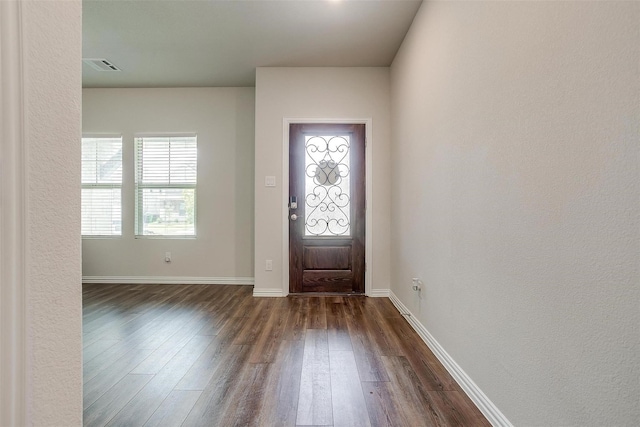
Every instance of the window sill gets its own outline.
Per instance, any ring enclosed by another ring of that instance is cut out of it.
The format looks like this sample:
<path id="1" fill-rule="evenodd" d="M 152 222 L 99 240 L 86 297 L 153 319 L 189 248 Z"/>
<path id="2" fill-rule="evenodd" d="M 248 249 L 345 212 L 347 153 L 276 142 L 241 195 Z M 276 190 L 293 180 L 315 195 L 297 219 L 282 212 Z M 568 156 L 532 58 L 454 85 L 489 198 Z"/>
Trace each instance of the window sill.
<path id="1" fill-rule="evenodd" d="M 155 240 L 159 239 L 180 240 L 194 240 L 198 237 L 195 235 L 135 235 L 134 238 L 137 239 L 148 239 Z"/>

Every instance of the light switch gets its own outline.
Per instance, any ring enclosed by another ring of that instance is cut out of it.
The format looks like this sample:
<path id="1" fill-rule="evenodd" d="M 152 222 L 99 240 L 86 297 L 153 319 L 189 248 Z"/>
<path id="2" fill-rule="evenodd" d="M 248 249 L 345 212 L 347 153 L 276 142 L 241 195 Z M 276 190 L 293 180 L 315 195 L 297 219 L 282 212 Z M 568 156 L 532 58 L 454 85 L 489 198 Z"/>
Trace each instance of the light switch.
<path id="1" fill-rule="evenodd" d="M 265 176 L 265 186 L 268 187 L 275 187 L 276 185 L 276 181 L 275 176 Z"/>

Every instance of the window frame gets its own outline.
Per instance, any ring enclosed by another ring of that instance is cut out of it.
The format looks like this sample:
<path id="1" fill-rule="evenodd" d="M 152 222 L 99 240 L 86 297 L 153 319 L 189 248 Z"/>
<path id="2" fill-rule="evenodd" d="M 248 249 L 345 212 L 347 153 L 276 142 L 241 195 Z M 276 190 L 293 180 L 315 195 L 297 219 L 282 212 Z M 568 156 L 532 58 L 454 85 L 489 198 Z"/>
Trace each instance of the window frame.
<path id="1" fill-rule="evenodd" d="M 81 225 L 81 239 L 119 239 L 123 237 L 123 195 L 124 173 L 124 139 L 122 134 L 111 134 L 107 133 L 103 134 L 97 133 L 83 133 L 81 136 L 81 157 L 82 155 L 82 140 L 87 139 L 120 139 L 121 160 L 120 158 L 122 172 L 119 184 L 109 183 L 95 183 L 87 184 L 82 182 L 82 175 L 81 178 L 81 191 L 87 189 L 112 189 L 116 188 L 120 190 L 120 234 L 83 234 Z M 81 223 L 82 221 L 82 195 L 81 197 Z M 82 158 L 81 160 L 81 168 L 82 166 Z"/>
<path id="2" fill-rule="evenodd" d="M 197 238 L 197 194 L 198 176 L 197 172 L 198 158 L 198 138 L 197 133 L 189 132 L 184 133 L 136 133 L 134 136 L 134 191 L 135 195 L 134 200 L 134 239 L 184 239 L 188 240 Z M 142 179 L 143 168 L 139 164 L 139 155 L 141 151 L 139 146 L 144 138 L 195 138 L 196 148 L 196 182 L 192 184 L 183 183 L 179 184 L 156 183 L 152 184 L 143 184 Z M 168 235 L 162 234 L 156 235 L 142 234 L 144 230 L 144 216 L 143 193 L 145 189 L 194 189 L 193 226 L 194 234 Z"/>

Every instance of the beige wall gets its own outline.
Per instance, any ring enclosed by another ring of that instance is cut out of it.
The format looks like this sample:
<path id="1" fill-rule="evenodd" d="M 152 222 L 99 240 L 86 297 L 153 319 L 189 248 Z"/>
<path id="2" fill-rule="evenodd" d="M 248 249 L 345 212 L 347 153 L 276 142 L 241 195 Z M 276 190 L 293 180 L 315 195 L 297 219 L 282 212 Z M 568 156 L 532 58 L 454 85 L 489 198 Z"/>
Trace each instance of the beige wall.
<path id="1" fill-rule="evenodd" d="M 255 197 L 255 291 L 267 290 L 288 292 L 288 283 L 284 283 L 283 272 L 283 219 L 286 214 L 283 209 L 286 205 L 283 196 L 283 119 L 371 119 L 370 161 L 372 165 L 372 183 L 369 187 L 372 218 L 369 230 L 372 248 L 372 261 L 368 267 L 368 275 L 373 278 L 372 289 L 389 289 L 389 283 L 389 174 L 390 114 L 389 109 L 389 68 L 258 68 L 256 79 Z M 265 176 L 276 176 L 276 187 L 265 187 Z M 273 271 L 264 271 L 267 258 L 273 260 Z"/>
<path id="2" fill-rule="evenodd" d="M 78 185 L 80 178 L 81 62 L 81 3 L 76 1 L 62 2 L 22 2 L 23 12 L 25 108 L 25 138 L 27 187 L 25 192 L 27 211 L 26 220 L 26 267 L 27 347 L 28 351 L 27 370 L 27 424 L 37 426 L 78 426 L 82 425 L 81 284 L 80 243 L 80 190 Z"/>
<path id="3" fill-rule="evenodd" d="M 392 219 L 392 290 L 514 425 L 633 426 L 640 420 L 640 330 L 640 234 L 639 45 L 640 4 L 636 2 L 424 2 L 392 66 L 393 155 L 392 166 L 392 203 L 394 207 Z M 425 283 L 420 297 L 410 289 L 411 277 L 420 277 Z"/>
<path id="4" fill-rule="evenodd" d="M 242 278 L 253 277 L 253 190 L 254 88 L 172 88 L 165 89 L 83 89 L 83 133 L 114 133 L 123 135 L 123 234 L 121 238 L 105 239 L 83 239 L 83 276 L 229 278 Z M 134 239 L 134 134 L 146 132 L 194 132 L 198 134 L 197 234 L 197 239 Z M 164 255 L 168 250 L 172 255 L 172 263 L 164 263 Z"/>

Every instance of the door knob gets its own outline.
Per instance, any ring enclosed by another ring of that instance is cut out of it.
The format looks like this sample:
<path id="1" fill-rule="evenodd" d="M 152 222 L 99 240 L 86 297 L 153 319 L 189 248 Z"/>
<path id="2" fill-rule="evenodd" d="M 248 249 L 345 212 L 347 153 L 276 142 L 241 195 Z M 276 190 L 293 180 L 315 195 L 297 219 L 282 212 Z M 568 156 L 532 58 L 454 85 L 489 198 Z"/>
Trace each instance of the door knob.
<path id="1" fill-rule="evenodd" d="M 294 221 L 298 219 L 296 218 L 298 218 L 296 214 L 292 214 L 290 217 L 292 221 L 293 220 Z"/>

